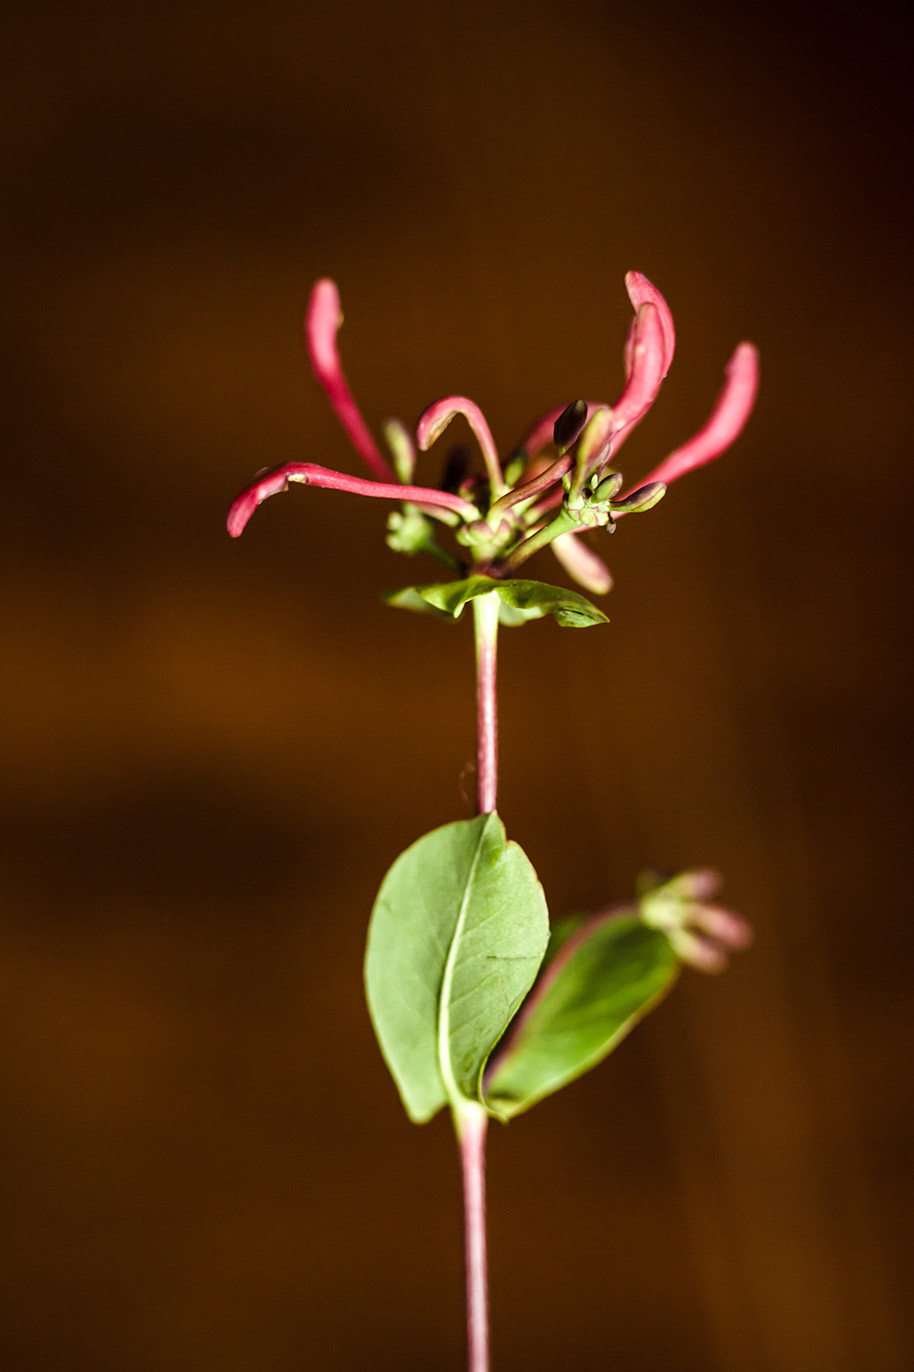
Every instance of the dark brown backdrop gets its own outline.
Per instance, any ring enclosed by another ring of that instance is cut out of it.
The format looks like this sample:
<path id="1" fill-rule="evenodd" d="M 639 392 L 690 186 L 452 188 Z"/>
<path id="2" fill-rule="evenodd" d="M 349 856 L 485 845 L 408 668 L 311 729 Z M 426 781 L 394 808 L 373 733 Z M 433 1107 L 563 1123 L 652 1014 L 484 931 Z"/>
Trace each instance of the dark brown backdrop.
<path id="1" fill-rule="evenodd" d="M 0 1001 L 5 1365 L 16 1372 L 425 1372 L 462 1366 L 462 1305 L 456 1164 L 446 1122 L 410 1127 L 377 1055 L 361 997 L 360 966 L 367 913 L 386 864 L 421 831 L 467 813 L 458 778 L 473 750 L 469 635 L 382 608 L 377 592 L 424 573 L 385 550 L 380 507 L 301 489 L 263 510 L 237 545 L 222 531 L 226 502 L 257 467 L 299 457 L 357 468 L 305 367 L 298 328 L 310 281 L 331 273 L 343 290 L 345 363 L 371 425 L 457 390 L 477 399 L 506 448 L 540 410 L 576 394 L 613 398 L 628 313 L 621 275 L 636 266 L 660 284 L 676 312 L 681 351 L 655 412 L 626 449 L 626 471 L 642 472 L 703 420 L 735 341 L 751 336 L 763 352 L 763 392 L 740 446 L 614 538 L 610 628 L 567 634 L 549 622 L 504 635 L 502 813 L 561 911 L 623 895 L 644 863 L 717 865 L 758 933 L 757 948 L 718 982 L 692 976 L 604 1069 L 491 1139 L 491 1231 L 497 1372 L 902 1372 L 912 1366 L 909 833 L 910 698 L 904 655 L 910 391 L 909 143 L 901 36 L 872 4 L 859 22 L 832 10 L 562 1 L 315 5 L 288 0 L 66 6 L 35 1 L 4 42 L 7 423 L 3 489 Z"/>

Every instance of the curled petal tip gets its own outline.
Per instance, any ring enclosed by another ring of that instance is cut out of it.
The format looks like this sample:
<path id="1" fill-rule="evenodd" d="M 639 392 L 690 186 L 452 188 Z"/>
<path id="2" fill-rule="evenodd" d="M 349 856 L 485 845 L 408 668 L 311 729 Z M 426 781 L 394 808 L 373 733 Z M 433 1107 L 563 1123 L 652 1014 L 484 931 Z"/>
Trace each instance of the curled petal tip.
<path id="1" fill-rule="evenodd" d="M 343 319 L 338 288 L 331 278 L 322 278 L 316 282 L 312 290 L 306 316 L 306 334 L 310 358 L 316 375 L 322 382 L 337 371 L 339 364 L 336 346 L 336 336 Z"/>
<path id="2" fill-rule="evenodd" d="M 629 271 L 625 277 L 625 287 L 636 314 L 643 304 L 650 303 L 657 309 L 660 326 L 663 337 L 663 377 L 667 373 L 673 359 L 675 348 L 675 328 L 671 310 L 662 294 L 644 274 L 637 271 Z M 626 347 L 626 375 L 630 375 L 632 359 L 631 354 L 632 332 Z"/>
<path id="3" fill-rule="evenodd" d="M 338 288 L 331 278 L 321 278 L 312 289 L 305 319 L 305 332 L 309 356 L 314 374 L 359 454 L 379 480 L 389 480 L 395 475 L 377 447 L 352 396 L 341 365 L 335 339 L 343 319 Z"/>
<path id="4" fill-rule="evenodd" d="M 454 403 L 459 397 L 448 397 L 429 406 L 421 415 L 416 425 L 416 440 L 418 449 L 423 452 L 427 451 L 444 431 L 459 411 L 458 405 Z"/>
<path id="5" fill-rule="evenodd" d="M 241 535 L 257 504 L 245 498 L 240 497 L 235 500 L 230 508 L 226 523 L 227 531 L 232 538 L 237 538 Z"/>
<path id="6" fill-rule="evenodd" d="M 504 481 L 494 441 L 486 419 L 475 402 L 463 396 L 449 396 L 433 404 L 424 411 L 417 424 L 416 435 L 418 448 L 424 452 L 437 440 L 457 414 L 462 414 L 469 424 L 482 452 L 492 488 L 496 495 L 500 495 L 504 488 Z"/>
<path id="7" fill-rule="evenodd" d="M 263 471 L 232 503 L 227 522 L 228 532 L 235 538 L 241 533 L 257 506 L 269 497 L 287 489 L 290 481 L 375 498 L 404 501 L 451 510 L 464 520 L 477 520 L 480 512 L 472 503 L 448 492 L 393 482 L 380 482 L 356 477 L 314 464 L 296 462 Z"/>
<path id="8" fill-rule="evenodd" d="M 718 404 L 726 400 L 731 412 L 726 416 L 733 428 L 732 439 L 738 435 L 750 414 L 756 399 L 759 381 L 759 351 L 752 342 L 742 341 L 735 349 L 725 369 L 725 384 Z"/>
<path id="9" fill-rule="evenodd" d="M 252 483 L 237 496 L 230 507 L 226 523 L 227 530 L 231 537 L 236 538 L 240 536 L 259 504 L 270 496 L 288 489 L 288 471 L 284 468 L 263 469 Z"/>

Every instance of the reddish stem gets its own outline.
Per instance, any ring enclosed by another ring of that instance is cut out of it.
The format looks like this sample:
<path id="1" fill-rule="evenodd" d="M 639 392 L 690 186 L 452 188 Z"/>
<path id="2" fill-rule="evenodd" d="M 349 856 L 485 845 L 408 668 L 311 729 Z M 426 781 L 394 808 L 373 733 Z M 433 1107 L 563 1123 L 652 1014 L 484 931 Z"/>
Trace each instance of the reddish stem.
<path id="1" fill-rule="evenodd" d="M 468 1372 L 489 1372 L 489 1344 L 485 1204 L 485 1147 L 487 1116 L 484 1106 L 466 1101 L 454 1115 L 461 1153 L 465 1217 L 468 1349 Z"/>
<path id="2" fill-rule="evenodd" d="M 491 592 L 473 600 L 476 648 L 477 686 L 477 761 L 478 813 L 486 814 L 496 810 L 498 754 L 497 729 L 497 638 L 499 618 L 499 599 L 497 593 Z"/>
<path id="3" fill-rule="evenodd" d="M 464 1099 L 454 1107 L 454 1122 L 461 1153 L 464 1200 L 467 1309 L 468 1372 L 489 1372 L 488 1293 L 485 1211 L 485 1147 L 487 1112 L 481 1103 Z M 478 810 L 482 816 L 496 809 L 497 780 L 497 701 L 496 688 L 497 642 L 500 600 L 496 592 L 473 599 L 477 676 L 477 754 Z"/>

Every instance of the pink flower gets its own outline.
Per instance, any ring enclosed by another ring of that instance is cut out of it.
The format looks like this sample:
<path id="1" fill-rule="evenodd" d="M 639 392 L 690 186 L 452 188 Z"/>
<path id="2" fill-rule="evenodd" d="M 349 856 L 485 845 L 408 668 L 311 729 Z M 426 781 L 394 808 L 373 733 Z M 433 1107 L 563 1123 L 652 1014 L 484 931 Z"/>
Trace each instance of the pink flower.
<path id="1" fill-rule="evenodd" d="M 738 437 L 753 407 L 758 381 L 758 355 L 752 344 L 740 343 L 727 365 L 723 387 L 707 423 L 687 442 L 658 464 L 643 482 L 620 493 L 622 479 L 609 464 L 653 404 L 672 361 L 676 342 L 672 315 L 660 292 L 640 273 L 630 272 L 624 281 L 634 310 L 624 353 L 625 377 L 622 391 L 614 405 L 581 402 L 548 412 L 529 432 L 517 456 L 503 469 L 489 426 L 476 404 L 463 396 L 450 396 L 427 408 L 415 429 L 418 449 L 426 452 L 459 413 L 468 421 L 481 450 L 485 472 L 465 477 L 456 490 L 410 484 L 417 456 L 408 432 L 394 420 L 385 427 L 393 463 L 383 456 L 354 401 L 340 363 L 336 340 L 342 318 L 337 287 L 331 280 L 319 280 L 312 292 L 304 327 L 312 370 L 372 477 L 358 478 L 311 463 L 288 463 L 262 471 L 234 500 L 228 516 L 228 532 L 237 538 L 260 502 L 296 482 L 404 502 L 403 513 L 391 516 L 388 542 L 401 552 L 432 552 L 460 575 L 476 571 L 497 577 L 509 576 L 536 551 L 550 544 L 567 572 L 588 590 L 604 594 L 613 584 L 604 562 L 578 538 L 581 530 L 613 527 L 620 516 L 649 508 L 660 499 L 671 482 L 718 456 Z M 460 557 L 437 544 L 435 522 L 450 527 L 464 552 Z"/>

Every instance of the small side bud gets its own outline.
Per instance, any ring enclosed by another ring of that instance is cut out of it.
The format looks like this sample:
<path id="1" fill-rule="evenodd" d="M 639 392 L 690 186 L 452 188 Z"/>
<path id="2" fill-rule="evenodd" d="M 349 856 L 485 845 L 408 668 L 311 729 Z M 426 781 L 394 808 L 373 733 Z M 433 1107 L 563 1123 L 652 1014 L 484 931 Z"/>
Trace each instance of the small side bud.
<path id="1" fill-rule="evenodd" d="M 508 459 L 504 473 L 506 485 L 510 488 L 515 487 L 523 474 L 528 461 L 528 454 L 522 446 L 513 450 Z"/>
<path id="2" fill-rule="evenodd" d="M 597 469 L 608 460 L 611 450 L 613 418 L 612 411 L 607 407 L 601 406 L 594 409 L 581 433 L 577 450 L 577 467 L 584 472 Z"/>
<path id="3" fill-rule="evenodd" d="M 388 529 L 387 544 L 394 551 L 410 555 L 414 555 L 427 549 L 432 537 L 429 521 L 413 504 L 405 503 L 402 511 L 394 511 L 388 517 L 387 525 Z"/>
<path id="4" fill-rule="evenodd" d="M 587 420 L 588 407 L 586 401 L 579 399 L 568 405 L 555 422 L 553 429 L 553 436 L 556 447 L 560 455 L 564 454 L 567 450 L 578 438 Z"/>
<path id="5" fill-rule="evenodd" d="M 719 882 L 718 874 L 705 870 L 683 873 L 658 885 L 656 874 L 647 874 L 639 883 L 639 912 L 643 923 L 664 933 L 677 957 L 699 970 L 714 973 L 725 970 L 729 954 L 747 947 L 752 943 L 752 929 L 742 917 L 732 911 L 707 903 L 705 896 L 713 894 Z"/>
<path id="6" fill-rule="evenodd" d="M 653 507 L 662 499 L 666 492 L 666 485 L 662 482 L 652 482 L 634 491 L 622 501 L 613 502 L 613 514 L 643 512 Z"/>
<path id="7" fill-rule="evenodd" d="M 594 499 L 601 502 L 612 501 L 622 487 L 624 479 L 620 472 L 608 472 L 597 485 L 593 492 Z"/>
<path id="8" fill-rule="evenodd" d="M 716 894 L 722 883 L 721 874 L 712 869 L 695 869 L 680 874 L 674 879 L 675 887 L 685 898 L 697 901 L 707 901 Z"/>
<path id="9" fill-rule="evenodd" d="M 391 419 L 385 422 L 383 426 L 384 437 L 391 452 L 396 473 L 400 481 L 405 484 L 411 484 L 415 468 L 416 455 L 410 434 L 406 428 L 399 420 Z"/>

